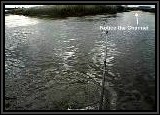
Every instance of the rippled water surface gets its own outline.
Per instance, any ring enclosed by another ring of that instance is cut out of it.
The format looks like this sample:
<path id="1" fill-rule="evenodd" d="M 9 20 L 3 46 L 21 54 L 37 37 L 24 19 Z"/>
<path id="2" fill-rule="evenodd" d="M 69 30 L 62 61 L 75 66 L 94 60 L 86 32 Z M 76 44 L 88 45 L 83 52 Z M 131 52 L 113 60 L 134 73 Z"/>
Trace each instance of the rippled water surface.
<path id="1" fill-rule="evenodd" d="M 127 26 L 129 25 L 136 26 L 136 20 L 135 22 L 134 12 L 125 12 L 123 13 L 119 13 L 115 15 L 102 15 L 79 17 L 71 17 L 64 19 L 43 19 L 14 15 L 5 16 L 5 98 L 5 108 L 11 110 L 36 110 L 79 109 L 98 109 L 97 105 L 100 98 L 100 94 L 103 69 L 103 63 L 105 48 L 106 44 L 107 46 L 107 69 L 108 73 L 106 77 L 107 81 L 105 86 L 107 94 L 106 96 L 108 101 L 104 108 L 114 110 L 147 110 L 154 109 L 155 97 L 155 19 L 155 13 L 139 12 L 139 25 L 149 25 L 149 31 L 109 31 L 107 36 L 99 30 L 99 26 Z M 105 44 L 107 38 L 107 44 L 106 43 Z"/>

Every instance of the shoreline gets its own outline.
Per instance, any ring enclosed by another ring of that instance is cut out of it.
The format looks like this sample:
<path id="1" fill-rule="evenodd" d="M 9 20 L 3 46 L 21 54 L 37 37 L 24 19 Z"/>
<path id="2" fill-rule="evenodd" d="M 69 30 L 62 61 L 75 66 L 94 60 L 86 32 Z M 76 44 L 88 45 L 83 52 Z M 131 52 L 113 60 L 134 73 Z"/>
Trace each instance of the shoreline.
<path id="1" fill-rule="evenodd" d="M 107 5 L 63 5 L 51 6 L 47 5 L 47 6 L 36 7 L 30 8 L 23 8 L 15 9 L 5 12 L 7 14 L 12 14 L 28 16 L 45 17 L 53 18 L 57 18 L 74 17 L 78 17 L 91 15 L 108 14 L 115 14 L 119 12 L 124 12 L 125 10 L 125 8 L 121 6 L 114 6 L 114 7 L 110 5 L 106 6 Z"/>

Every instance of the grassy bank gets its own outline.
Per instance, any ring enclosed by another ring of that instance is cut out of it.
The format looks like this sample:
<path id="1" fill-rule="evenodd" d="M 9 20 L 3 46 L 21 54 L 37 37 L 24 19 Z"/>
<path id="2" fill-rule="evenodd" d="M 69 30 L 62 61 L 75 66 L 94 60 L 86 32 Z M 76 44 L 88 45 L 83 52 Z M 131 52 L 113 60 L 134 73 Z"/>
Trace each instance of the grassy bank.
<path id="1" fill-rule="evenodd" d="M 47 5 L 43 6 L 28 8 L 21 8 L 10 11 L 10 13 L 20 15 L 33 16 L 50 17 L 56 18 L 57 17 L 62 17 L 79 16 L 92 15 L 108 13 L 110 14 L 114 14 L 118 12 L 124 11 L 124 8 L 122 6 L 100 5 Z"/>

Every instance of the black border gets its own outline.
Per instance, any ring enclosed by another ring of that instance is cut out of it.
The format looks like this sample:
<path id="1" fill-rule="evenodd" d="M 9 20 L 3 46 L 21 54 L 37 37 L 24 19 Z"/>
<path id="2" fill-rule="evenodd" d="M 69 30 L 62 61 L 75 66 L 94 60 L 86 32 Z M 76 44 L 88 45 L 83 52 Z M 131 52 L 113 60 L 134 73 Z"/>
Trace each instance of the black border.
<path id="1" fill-rule="evenodd" d="M 104 6 L 104 4 L 111 5 L 118 5 L 116 4 L 121 5 L 155 5 L 155 10 L 156 8 L 155 13 L 155 71 L 156 75 L 157 75 L 157 40 L 158 39 L 160 38 L 157 38 L 157 10 L 158 10 L 157 7 L 157 3 L 145 3 L 145 1 L 140 3 L 139 2 L 137 3 L 123 3 L 123 0 L 122 3 L 94 3 L 96 2 L 92 3 L 83 3 L 83 1 L 77 1 L 77 3 L 71 2 L 73 3 L 59 3 L 62 1 L 60 0 L 59 2 L 55 3 L 50 3 L 50 1 L 46 1 L 49 3 L 36 3 L 38 2 L 34 3 L 14 3 L 14 1 L 9 1 L 12 3 L 3 3 L 3 13 L 5 9 L 5 5 L 59 5 L 66 4 L 64 5 L 73 4 L 84 4 L 88 5 L 86 4 L 93 5 L 91 4 L 95 5 L 93 4 L 99 5 L 103 4 Z M 154 110 L 101 110 L 103 111 L 97 110 L 5 110 L 5 108 L 3 108 L 4 113 L 5 112 L 157 112 L 157 101 L 155 101 L 156 107 L 156 109 Z M 3 75 L 5 75 L 5 61 L 4 63 L 5 59 L 5 38 L 4 38 L 5 32 L 5 23 L 3 23 L 3 40 L 4 40 L 3 45 Z M 155 82 L 156 87 L 155 91 L 156 95 L 155 95 L 157 100 L 157 82 Z M 2 14 L 1 12 L 1 17 L 3 14 L 3 22 L 5 22 L 5 18 L 4 13 Z M 3 89 L 5 86 L 5 79 L 3 79 Z M 3 107 L 4 107 L 5 103 L 5 101 L 3 100 L 2 99 L 3 103 Z M 5 90 L 3 90 L 3 94 L 4 94 L 5 94 Z M 156 77 L 155 75 L 156 81 L 158 76 L 157 76 Z M 4 99 L 4 95 L 3 95 L 3 99 Z M 21 2 L 23 1 L 18 1 Z"/>

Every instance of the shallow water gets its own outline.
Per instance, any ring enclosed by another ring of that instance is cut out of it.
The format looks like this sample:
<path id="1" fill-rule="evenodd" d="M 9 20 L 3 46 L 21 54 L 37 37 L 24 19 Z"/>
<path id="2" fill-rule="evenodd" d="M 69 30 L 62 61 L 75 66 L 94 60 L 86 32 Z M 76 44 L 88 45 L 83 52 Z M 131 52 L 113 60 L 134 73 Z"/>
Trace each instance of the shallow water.
<path id="1" fill-rule="evenodd" d="M 149 31 L 109 31 L 107 36 L 100 31 L 99 27 L 108 25 L 116 26 L 120 25 L 125 26 L 131 25 L 136 27 L 136 23 L 134 15 L 135 12 L 125 12 L 123 13 L 119 13 L 115 15 L 102 15 L 79 17 L 70 17 L 66 19 L 41 19 L 15 15 L 5 16 L 5 97 L 6 95 L 5 105 L 6 109 L 13 110 L 45 110 L 86 109 L 98 109 L 97 105 L 99 100 L 100 94 L 103 70 L 103 62 L 105 53 L 105 47 L 107 44 L 107 70 L 108 72 L 106 86 L 107 94 L 109 94 L 109 103 L 106 108 L 114 110 L 147 110 L 154 109 L 155 97 L 155 19 L 155 13 L 139 12 L 140 15 L 139 20 L 140 25 L 149 25 Z"/>

